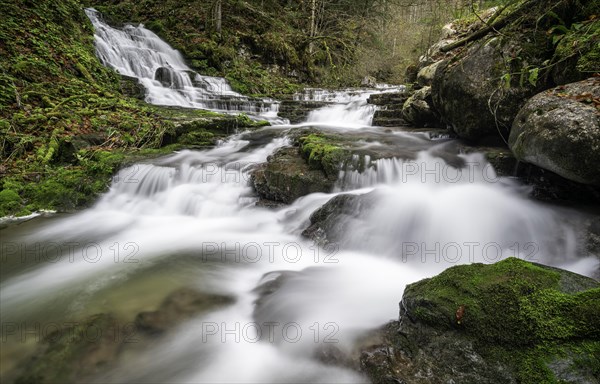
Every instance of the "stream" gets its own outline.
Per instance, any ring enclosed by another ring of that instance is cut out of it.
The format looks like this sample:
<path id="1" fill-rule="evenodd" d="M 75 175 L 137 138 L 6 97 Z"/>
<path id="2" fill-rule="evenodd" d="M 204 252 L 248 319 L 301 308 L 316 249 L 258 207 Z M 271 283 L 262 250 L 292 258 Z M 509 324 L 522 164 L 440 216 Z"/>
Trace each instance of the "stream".
<path id="1" fill-rule="evenodd" d="M 291 125 L 277 117 L 277 101 L 251 99 L 232 91 L 225 79 L 197 75 L 186 66 L 180 54 L 141 25 L 115 29 L 106 25 L 94 10 L 86 10 L 96 29 L 96 46 L 102 63 L 138 80 L 147 88 L 147 102 L 237 113 L 243 111 L 271 121 L 273 125 L 253 132 L 239 132 L 209 151 L 184 150 L 119 170 L 107 192 L 91 208 L 72 214 L 54 214 L 9 225 L 0 230 L 3 254 L 0 276 L 0 318 L 3 325 L 0 378 L 10 379 L 10 372 L 33 353 L 45 331 L 99 313 L 111 313 L 123 323 L 131 323 L 138 313 L 155 310 L 170 293 L 181 288 L 234 298 L 234 303 L 205 311 L 168 330 L 163 337 L 128 345 L 116 363 L 94 378 L 98 382 L 168 382 L 195 383 L 366 382 L 365 376 L 350 369 L 326 363 L 316 356 L 331 345 L 348 355 L 366 332 L 398 318 L 398 307 L 405 285 L 436 274 L 453 265 L 476 262 L 489 263 L 513 256 L 591 276 L 598 272 L 598 259 L 584 250 L 579 228 L 586 214 L 572 208 L 539 203 L 528 198 L 528 189 L 513 178 L 498 177 L 481 153 L 461 154 L 453 139 L 432 137 L 426 133 L 370 126 L 376 107 L 367 103 L 369 94 L 397 91 L 397 87 L 337 91 L 309 90 L 296 96 L 298 100 L 331 101 L 330 105 L 311 112 L 303 124 Z M 361 133 L 374 139 L 369 145 L 376 146 L 380 137 L 392 138 L 395 147 L 414 154 L 414 161 L 395 157 L 371 161 L 366 171 L 341 170 L 334 192 L 309 194 L 284 207 L 262 207 L 251 183 L 251 172 L 273 152 L 291 144 L 290 132 L 301 127 L 317 127 L 348 135 Z M 301 235 L 314 211 L 342 193 L 372 196 L 372 208 L 345 223 L 343 237 L 335 247 L 321 247 Z M 264 286 L 283 276 L 272 293 L 264 297 Z"/>

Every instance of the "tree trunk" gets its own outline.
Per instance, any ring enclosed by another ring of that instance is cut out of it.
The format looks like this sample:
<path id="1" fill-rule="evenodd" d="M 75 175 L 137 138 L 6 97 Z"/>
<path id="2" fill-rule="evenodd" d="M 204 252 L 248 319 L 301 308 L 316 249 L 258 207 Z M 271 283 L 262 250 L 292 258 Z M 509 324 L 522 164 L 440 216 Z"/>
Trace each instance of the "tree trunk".
<path id="1" fill-rule="evenodd" d="M 222 0 L 217 0 L 215 4 L 214 16 L 215 22 L 215 29 L 218 34 L 221 35 L 222 29 Z"/>

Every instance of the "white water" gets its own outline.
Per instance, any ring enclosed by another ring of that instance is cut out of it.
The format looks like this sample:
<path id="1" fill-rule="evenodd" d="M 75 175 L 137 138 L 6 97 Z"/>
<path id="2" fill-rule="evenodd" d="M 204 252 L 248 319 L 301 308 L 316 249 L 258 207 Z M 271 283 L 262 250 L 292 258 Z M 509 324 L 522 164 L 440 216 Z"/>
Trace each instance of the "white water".
<path id="1" fill-rule="evenodd" d="M 371 125 L 377 106 L 366 103 L 369 96 L 376 93 L 395 92 L 403 90 L 403 86 L 394 87 L 381 85 L 379 89 L 351 89 L 343 91 L 331 91 L 311 88 L 294 96 L 294 100 L 315 101 L 323 101 L 333 103 L 330 105 L 310 112 L 307 118 L 307 123 L 319 123 L 329 125 L 333 125 L 358 128 Z"/>
<path id="2" fill-rule="evenodd" d="M 553 209 L 529 200 L 516 182 L 497 177 L 481 155 L 455 156 L 463 160 L 463 168 L 454 168 L 430 151 L 421 151 L 414 161 L 391 159 L 373 161 L 365 172 L 342 171 L 337 193 L 307 195 L 284 208 L 270 209 L 254 206 L 257 199 L 250 184 L 250 171 L 289 140 L 273 129 L 271 139 L 261 143 L 249 135 L 237 135 L 213 150 L 183 152 L 121 170 L 104 196 L 90 209 L 41 225 L 17 240 L 27 244 L 73 244 L 73 248 L 52 254 L 53 258 L 9 273 L 0 283 L 1 322 L 42 321 L 71 321 L 99 311 L 110 312 L 122 306 L 121 314 L 130 322 L 138 311 L 155 309 L 160 299 L 145 303 L 145 297 L 163 297 L 170 292 L 168 287 L 142 282 L 165 274 L 170 285 L 181 282 L 202 291 L 234 295 L 237 301 L 233 305 L 198 316 L 171 331 L 166 337 L 133 351 L 121 365 L 107 370 L 97 380 L 103 382 L 261 383 L 298 382 L 365 382 L 365 378 L 350 370 L 321 363 L 315 356 L 320 349 L 333 346 L 349 353 L 358 337 L 398 316 L 398 305 L 405 285 L 437 273 L 452 265 L 474 262 L 494 262 L 512 255 L 592 275 L 598 267 L 597 259 L 581 252 L 574 231 L 564 217 L 577 216 L 570 211 Z M 310 214 L 342 191 L 373 196 L 374 207 L 349 223 L 339 251 L 318 248 L 298 234 L 307 226 Z M 335 116 L 329 106 L 311 115 L 311 119 L 345 129 L 369 124 L 360 118 L 364 105 L 346 94 L 347 102 Z M 257 307 L 258 287 L 274 275 L 268 273 L 284 273 L 288 278 Z M 4 362 L 16 349 L 8 344 L 1 353 Z M 417 135 L 405 134 L 409 146 Z M 270 335 L 266 323 L 274 324 Z"/>
<path id="3" fill-rule="evenodd" d="M 224 112 L 245 112 L 258 114 L 265 118 L 273 118 L 277 116 L 278 103 L 272 100 L 252 100 L 232 90 L 225 78 L 198 75 L 188 67 L 180 53 L 142 25 L 127 25 L 122 29 L 116 29 L 103 22 L 99 13 L 93 9 L 86 9 L 86 13 L 90 19 L 95 29 L 95 42 L 97 54 L 103 64 L 114 69 L 120 74 L 137 78 L 146 90 L 146 101 L 153 104 L 214 110 Z"/>

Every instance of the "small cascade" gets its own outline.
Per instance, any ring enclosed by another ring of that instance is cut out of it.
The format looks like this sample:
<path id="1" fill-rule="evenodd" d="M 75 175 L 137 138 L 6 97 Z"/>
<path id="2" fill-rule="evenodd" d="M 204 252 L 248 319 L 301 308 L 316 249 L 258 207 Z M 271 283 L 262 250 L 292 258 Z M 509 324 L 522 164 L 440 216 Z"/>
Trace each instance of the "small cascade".
<path id="1" fill-rule="evenodd" d="M 342 124 L 345 126 L 358 127 L 371 126 L 372 122 L 377 106 L 368 103 L 367 100 L 371 95 L 381 93 L 397 92 L 403 90 L 404 86 L 395 86 L 381 85 L 376 88 L 370 89 L 349 89 L 338 91 L 331 91 L 323 89 L 311 88 L 306 89 L 301 93 L 295 94 L 294 99 L 300 101 L 309 101 L 326 102 L 330 104 L 310 112 L 307 117 L 306 122 L 311 123 L 329 124 L 336 125 Z"/>
<path id="2" fill-rule="evenodd" d="M 278 103 L 272 99 L 253 100 L 232 90 L 226 79 L 217 77 L 203 76 L 195 72 L 188 67 L 180 53 L 142 25 L 127 25 L 121 29 L 112 28 L 104 22 L 96 10 L 90 8 L 85 10 L 95 29 L 95 42 L 97 54 L 102 63 L 123 75 L 137 78 L 146 90 L 146 101 L 152 104 L 214 110 L 222 112 L 237 113 L 242 112 L 260 115 L 261 118 L 273 119 L 277 117 Z"/>

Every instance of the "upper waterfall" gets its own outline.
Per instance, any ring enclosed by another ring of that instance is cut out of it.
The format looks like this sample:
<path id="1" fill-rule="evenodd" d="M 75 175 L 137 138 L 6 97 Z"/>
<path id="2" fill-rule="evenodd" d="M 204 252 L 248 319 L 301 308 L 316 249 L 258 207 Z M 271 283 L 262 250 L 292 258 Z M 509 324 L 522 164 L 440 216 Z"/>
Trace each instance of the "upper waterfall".
<path id="1" fill-rule="evenodd" d="M 102 20 L 100 13 L 91 7 L 85 10 L 95 29 L 95 43 L 97 54 L 103 64 L 114 69 L 120 74 L 137 78 L 146 90 L 146 101 L 153 104 L 207 109 L 228 112 L 245 112 L 261 114 L 261 117 L 276 117 L 278 104 L 271 99 L 253 100 L 232 90 L 226 79 L 218 77 L 203 76 L 195 72 L 186 65 L 182 55 L 141 24 L 137 26 L 127 25 L 121 29 L 112 28 Z"/>

